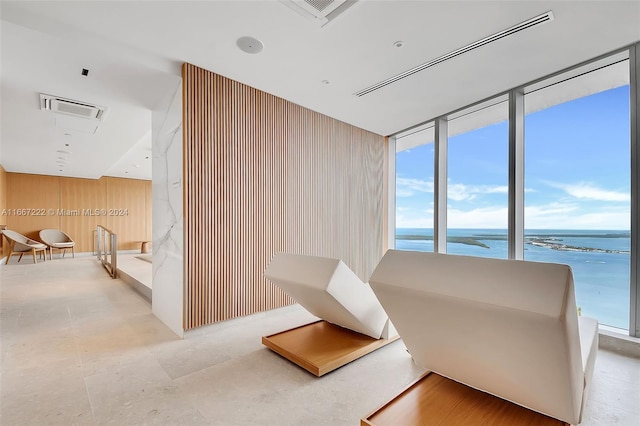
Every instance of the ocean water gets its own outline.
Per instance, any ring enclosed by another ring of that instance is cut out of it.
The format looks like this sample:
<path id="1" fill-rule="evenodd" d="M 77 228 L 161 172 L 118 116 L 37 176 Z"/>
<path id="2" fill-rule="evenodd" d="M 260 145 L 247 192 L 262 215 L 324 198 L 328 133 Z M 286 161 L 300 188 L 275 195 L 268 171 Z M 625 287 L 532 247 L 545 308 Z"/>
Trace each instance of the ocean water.
<path id="1" fill-rule="evenodd" d="M 603 324 L 628 330 L 629 322 L 630 272 L 630 231 L 588 230 L 530 230 L 525 232 L 525 260 L 560 263 L 570 265 L 573 272 L 577 304 L 583 315 L 595 318 Z M 507 259 L 507 231 L 494 229 L 449 229 L 448 234 L 447 253 L 453 254 Z M 397 228 L 396 233 L 396 250 L 433 251 L 433 233 L 432 229 L 412 228 Z"/>

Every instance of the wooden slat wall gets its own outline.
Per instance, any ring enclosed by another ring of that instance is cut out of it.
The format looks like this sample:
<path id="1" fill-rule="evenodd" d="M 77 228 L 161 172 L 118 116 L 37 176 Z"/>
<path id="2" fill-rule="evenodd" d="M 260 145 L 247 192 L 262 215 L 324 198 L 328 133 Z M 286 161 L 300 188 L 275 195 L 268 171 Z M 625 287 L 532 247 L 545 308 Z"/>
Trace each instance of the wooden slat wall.
<path id="1" fill-rule="evenodd" d="M 385 212 L 386 199 L 385 184 L 386 138 L 352 126 L 189 64 L 183 64 L 185 290 L 184 330 L 287 305 L 294 301 L 264 279 L 263 271 L 277 252 L 288 252 L 341 258 L 363 280 L 367 280 L 383 254 L 386 231 Z"/>
<path id="2" fill-rule="evenodd" d="M 151 241 L 151 181 L 106 177 L 97 180 L 15 173 L 6 173 L 7 189 L 7 209 L 44 209 L 47 215 L 41 216 L 30 215 L 24 216 L 9 215 L 4 218 L 8 228 L 38 240 L 38 233 L 41 229 L 50 228 L 61 229 L 70 235 L 76 242 L 76 252 L 92 252 L 94 248 L 94 232 L 98 224 L 108 227 L 118 234 L 118 249 L 123 250 L 139 249 L 142 241 Z M 103 210 L 107 214 L 94 216 L 84 214 L 84 210 L 97 210 Z M 125 216 L 109 215 L 115 209 L 128 210 Z M 71 211 L 78 211 L 80 215 L 65 215 L 59 213 L 59 209 Z M 51 208 L 55 213 L 50 213 Z"/>

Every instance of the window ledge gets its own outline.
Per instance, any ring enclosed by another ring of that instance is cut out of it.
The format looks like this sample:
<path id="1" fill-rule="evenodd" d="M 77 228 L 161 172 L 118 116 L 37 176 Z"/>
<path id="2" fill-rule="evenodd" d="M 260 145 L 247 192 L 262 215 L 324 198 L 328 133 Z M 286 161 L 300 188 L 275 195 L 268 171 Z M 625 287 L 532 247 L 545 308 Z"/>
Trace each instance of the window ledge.
<path id="1" fill-rule="evenodd" d="M 616 328 L 602 325 L 599 325 L 599 348 L 611 351 L 616 352 L 622 355 L 636 358 L 640 358 L 640 338 L 633 337 L 628 335 L 626 330 Z"/>

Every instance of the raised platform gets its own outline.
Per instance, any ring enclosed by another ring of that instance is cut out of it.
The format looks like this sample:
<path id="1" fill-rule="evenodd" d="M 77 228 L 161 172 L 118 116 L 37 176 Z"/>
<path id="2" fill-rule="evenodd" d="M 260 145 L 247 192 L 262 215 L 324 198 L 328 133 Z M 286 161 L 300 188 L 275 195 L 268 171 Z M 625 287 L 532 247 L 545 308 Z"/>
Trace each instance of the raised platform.
<path id="1" fill-rule="evenodd" d="M 380 348 L 398 339 L 399 335 L 391 339 L 376 339 L 321 320 L 316 322 L 262 338 L 262 343 L 275 352 L 313 374 L 319 377 Z"/>
<path id="2" fill-rule="evenodd" d="M 152 256 L 143 254 L 127 254 L 121 255 L 119 252 L 117 262 L 118 277 L 131 286 L 136 291 L 144 297 L 150 302 L 152 298 Z"/>
<path id="3" fill-rule="evenodd" d="M 505 425 L 569 426 L 568 424 L 457 382 L 432 372 L 427 372 L 423 376 L 394 398 L 360 421 L 361 426 L 390 426 L 401 425 L 405 426 L 432 425 Z"/>

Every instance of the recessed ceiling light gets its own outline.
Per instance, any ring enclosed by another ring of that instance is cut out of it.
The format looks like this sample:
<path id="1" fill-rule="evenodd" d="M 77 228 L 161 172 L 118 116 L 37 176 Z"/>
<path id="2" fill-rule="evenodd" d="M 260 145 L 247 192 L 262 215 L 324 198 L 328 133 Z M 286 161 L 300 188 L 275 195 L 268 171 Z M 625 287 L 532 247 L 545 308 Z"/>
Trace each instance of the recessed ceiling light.
<path id="1" fill-rule="evenodd" d="M 149 160 L 147 159 L 151 158 L 149 156 L 145 156 L 145 159 Z"/>
<path id="2" fill-rule="evenodd" d="M 402 48 L 404 46 L 404 42 L 402 41 L 397 41 L 393 43 L 393 46 L 396 48 Z"/>
<path id="3" fill-rule="evenodd" d="M 330 80 L 322 80 L 322 83 L 326 85 L 329 85 L 331 83 Z"/>
<path id="4" fill-rule="evenodd" d="M 249 36 L 245 36 L 240 38 L 236 41 L 236 45 L 243 51 L 250 54 L 255 54 L 260 53 L 263 49 L 264 45 L 261 41 Z"/>

